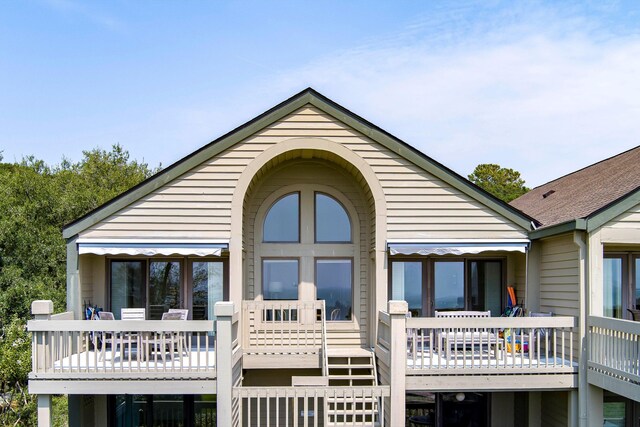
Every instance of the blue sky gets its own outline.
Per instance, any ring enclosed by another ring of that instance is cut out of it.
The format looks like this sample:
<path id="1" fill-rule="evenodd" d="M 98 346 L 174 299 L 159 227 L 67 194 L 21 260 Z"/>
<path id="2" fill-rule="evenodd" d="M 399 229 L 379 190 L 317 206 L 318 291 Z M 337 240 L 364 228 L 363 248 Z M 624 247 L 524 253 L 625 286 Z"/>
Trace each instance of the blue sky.
<path id="1" fill-rule="evenodd" d="M 513 2 L 327 1 L 219 2 L 28 0 L 0 4 L 0 148 L 6 161 L 17 161 L 29 154 L 54 164 L 64 157 L 78 161 L 83 150 L 120 143 L 138 160 L 168 165 L 306 87 L 310 86 L 466 176 L 479 163 L 493 162 L 519 170 L 530 185 L 536 185 L 640 144 L 640 2 Z"/>

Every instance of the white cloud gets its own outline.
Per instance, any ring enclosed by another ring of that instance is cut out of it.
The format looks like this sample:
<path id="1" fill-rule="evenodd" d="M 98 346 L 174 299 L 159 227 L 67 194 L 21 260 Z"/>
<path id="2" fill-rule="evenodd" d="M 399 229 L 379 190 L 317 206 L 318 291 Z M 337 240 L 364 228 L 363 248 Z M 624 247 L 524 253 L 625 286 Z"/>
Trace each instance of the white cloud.
<path id="1" fill-rule="evenodd" d="M 621 36 L 608 32 L 594 21 L 582 16 L 565 17 L 561 11 L 537 8 L 508 11 L 468 28 L 463 11 L 446 11 L 446 15 L 412 23 L 406 30 L 298 68 L 282 73 L 278 81 L 265 84 L 264 93 L 289 95 L 309 85 L 462 174 L 467 175 L 477 163 L 492 162 L 520 170 L 529 185 L 537 185 L 583 166 L 640 144 L 640 35 Z"/>

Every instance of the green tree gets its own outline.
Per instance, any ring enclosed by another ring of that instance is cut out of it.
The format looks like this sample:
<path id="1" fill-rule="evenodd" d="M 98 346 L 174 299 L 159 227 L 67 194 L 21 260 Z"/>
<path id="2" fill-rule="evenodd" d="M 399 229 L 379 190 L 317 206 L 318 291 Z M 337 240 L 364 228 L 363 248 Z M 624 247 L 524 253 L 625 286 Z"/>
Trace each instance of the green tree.
<path id="1" fill-rule="evenodd" d="M 503 168 L 497 164 L 479 164 L 468 177 L 469 180 L 491 194 L 507 203 L 524 194 L 529 191 L 519 172 L 509 168 Z"/>
<path id="2" fill-rule="evenodd" d="M 61 232 L 63 226 L 156 173 L 145 164 L 130 160 L 128 151 L 115 144 L 110 151 L 98 149 L 83 152 L 83 158 L 76 164 L 65 159 L 58 165 L 50 166 L 34 157 L 28 157 L 19 163 L 0 163 L 0 398 L 0 425 L 33 425 L 35 421 L 35 401 L 26 391 L 27 374 L 30 369 L 31 348 L 29 336 L 25 329 L 26 322 L 30 317 L 30 302 L 36 299 L 51 299 L 57 310 L 63 311 L 66 305 L 66 248 Z"/>

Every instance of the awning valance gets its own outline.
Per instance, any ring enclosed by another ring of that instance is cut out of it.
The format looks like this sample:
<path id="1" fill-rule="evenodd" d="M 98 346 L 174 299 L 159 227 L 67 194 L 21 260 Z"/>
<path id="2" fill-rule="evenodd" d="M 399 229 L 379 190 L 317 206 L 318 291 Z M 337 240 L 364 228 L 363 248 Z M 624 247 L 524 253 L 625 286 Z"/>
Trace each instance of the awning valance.
<path id="1" fill-rule="evenodd" d="M 141 255 L 146 256 L 163 255 L 168 256 L 173 255 L 196 256 L 220 256 L 223 250 L 228 248 L 228 242 L 201 242 L 155 241 L 89 241 L 85 240 L 83 241 L 78 241 L 78 252 L 80 255 L 84 254 L 107 255 Z"/>
<path id="2" fill-rule="evenodd" d="M 453 255 L 476 254 L 491 251 L 503 252 L 504 251 L 525 253 L 528 243 L 527 241 L 479 241 L 457 242 L 426 242 L 388 242 L 387 245 L 390 255 Z"/>

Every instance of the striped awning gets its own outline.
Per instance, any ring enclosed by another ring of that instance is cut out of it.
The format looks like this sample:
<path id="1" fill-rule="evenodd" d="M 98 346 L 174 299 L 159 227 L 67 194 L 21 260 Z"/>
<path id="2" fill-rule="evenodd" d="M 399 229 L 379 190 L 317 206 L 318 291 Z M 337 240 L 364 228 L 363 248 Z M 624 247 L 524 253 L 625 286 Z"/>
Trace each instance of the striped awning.
<path id="1" fill-rule="evenodd" d="M 414 241 L 406 242 L 388 242 L 387 245 L 390 255 L 453 255 L 476 254 L 484 252 L 516 252 L 525 253 L 529 243 L 527 240 L 516 241 L 510 240 L 505 241 L 497 240 L 488 241 L 485 240 L 481 241 L 428 241 L 418 242 Z"/>
<path id="2" fill-rule="evenodd" d="M 107 255 L 139 255 L 148 256 L 161 255 L 168 256 L 173 255 L 196 256 L 220 256 L 229 246 L 228 242 L 220 241 L 158 241 L 148 240 L 144 241 L 108 240 L 78 239 L 78 252 L 80 255 L 84 254 Z"/>

